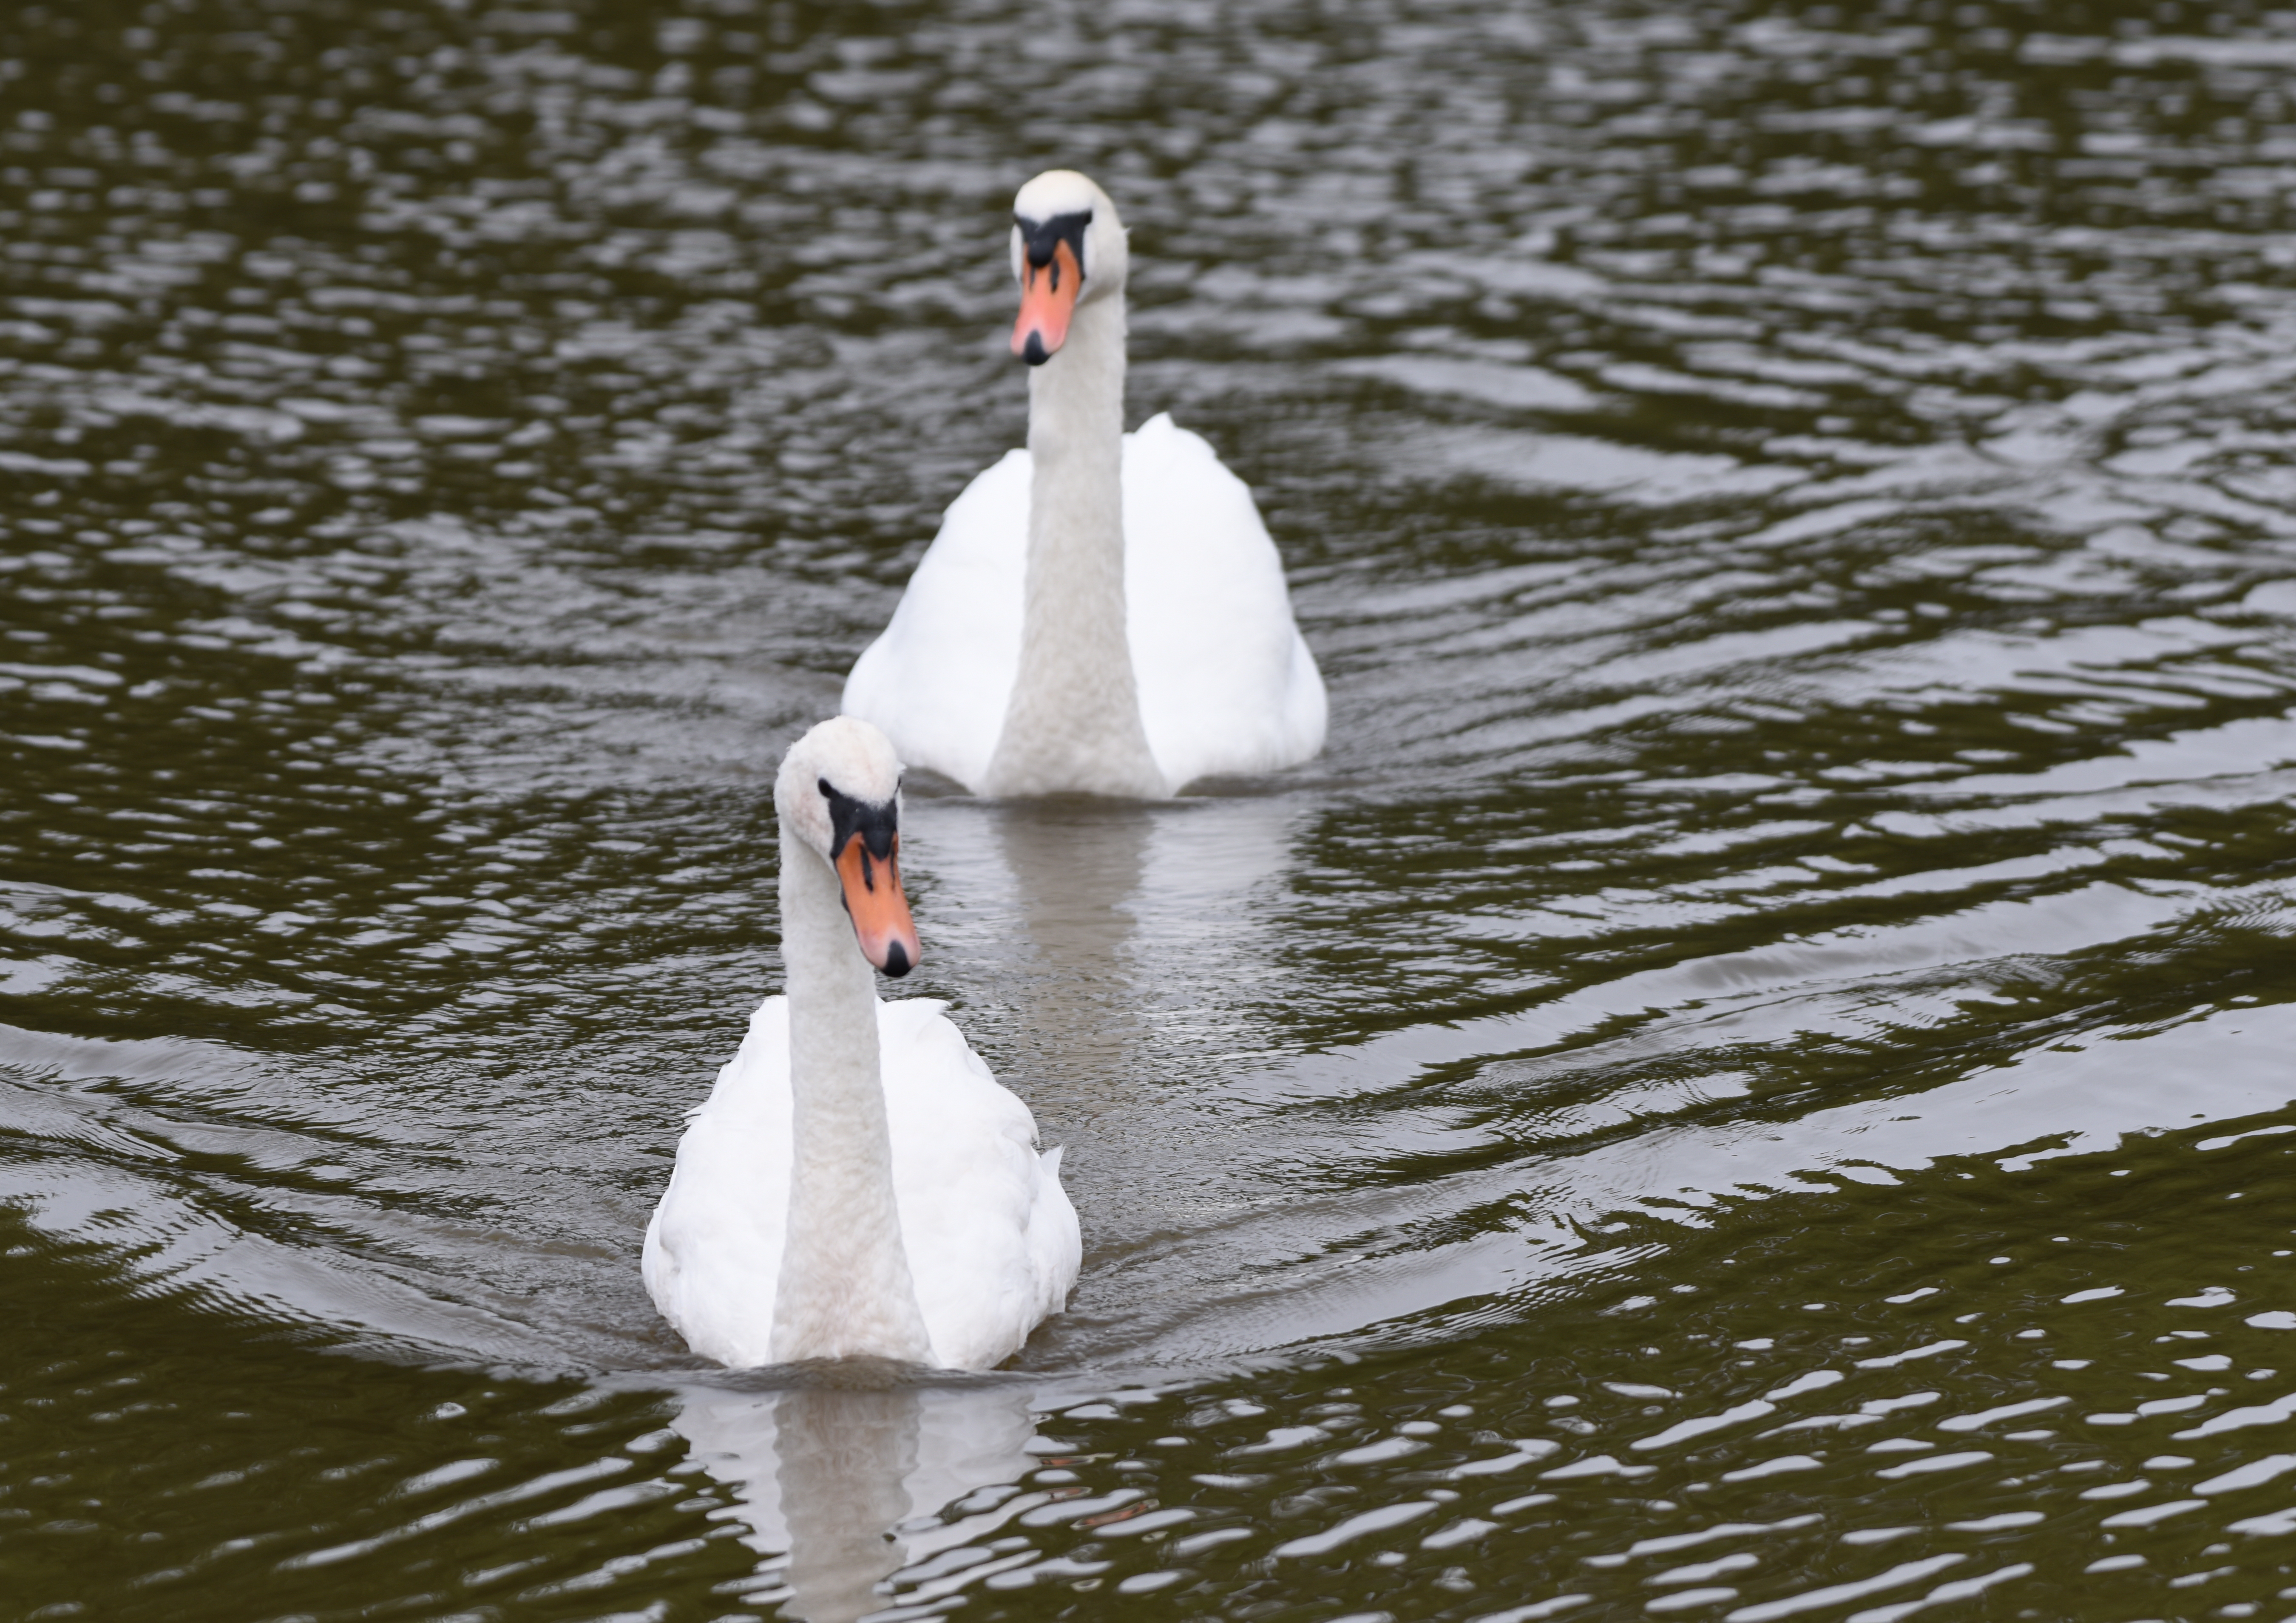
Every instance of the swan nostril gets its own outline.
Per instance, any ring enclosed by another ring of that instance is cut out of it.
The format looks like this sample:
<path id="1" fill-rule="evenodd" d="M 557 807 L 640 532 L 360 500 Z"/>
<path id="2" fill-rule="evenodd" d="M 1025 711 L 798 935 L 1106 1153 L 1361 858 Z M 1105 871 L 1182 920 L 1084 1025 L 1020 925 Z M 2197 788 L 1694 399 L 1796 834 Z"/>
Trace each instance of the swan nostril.
<path id="1" fill-rule="evenodd" d="M 896 979 L 904 977 L 912 966 L 904 943 L 897 939 L 889 945 L 882 972 L 890 978 Z"/>
<path id="2" fill-rule="evenodd" d="M 1049 351 L 1045 348 L 1041 334 L 1033 329 L 1028 335 L 1021 357 L 1030 366 L 1041 365 L 1049 358 Z"/>

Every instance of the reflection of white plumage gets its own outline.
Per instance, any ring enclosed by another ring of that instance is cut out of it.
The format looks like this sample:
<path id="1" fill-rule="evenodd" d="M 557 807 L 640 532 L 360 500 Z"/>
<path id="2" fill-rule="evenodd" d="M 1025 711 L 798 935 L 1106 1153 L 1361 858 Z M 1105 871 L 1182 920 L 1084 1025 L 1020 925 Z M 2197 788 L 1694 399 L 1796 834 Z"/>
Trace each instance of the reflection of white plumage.
<path id="1" fill-rule="evenodd" d="M 1039 1463 L 1027 1449 L 1035 1434 L 1029 1386 L 1007 1382 L 849 1384 L 831 1380 L 762 1391 L 689 1387 L 670 1424 L 691 1443 L 691 1459 L 732 1491 L 734 1514 L 750 1529 L 744 1538 L 760 1555 L 789 1554 L 783 1572 L 792 1592 L 783 1614 L 818 1622 L 864 1616 L 889 1603 L 874 1585 L 892 1572 L 970 1541 L 979 1532 L 962 1517 L 943 1522 L 935 1512 L 983 1485 L 1021 1482 Z"/>
<path id="2" fill-rule="evenodd" d="M 870 965 L 903 974 L 918 955 L 898 874 L 898 764 L 884 737 L 865 723 L 843 717 L 814 728 L 786 756 L 775 791 L 782 827 L 781 902 L 788 994 L 767 999 L 681 1141 L 675 1172 L 647 1232 L 644 1274 L 657 1307 L 697 1352 L 737 1367 L 821 1357 L 873 1357 L 952 1368 L 989 1368 L 1016 1351 L 1037 1321 L 1062 1307 L 1081 1261 L 1078 1219 L 1058 1180 L 1059 1151 L 1039 1155 L 1029 1111 L 998 1083 L 932 999 L 878 1003 Z"/>
<path id="3" fill-rule="evenodd" d="M 1222 465 L 1207 443 L 1161 415 L 1123 435 L 1126 234 L 1104 193 L 1081 175 L 1053 170 L 1032 180 L 1016 198 L 1013 259 L 1024 292 L 1013 347 L 1031 362 L 1029 445 L 986 469 L 953 503 L 885 632 L 859 658 L 847 683 L 842 709 L 880 725 L 906 758 L 990 795 L 1080 791 L 1159 798 L 1208 775 L 1268 772 L 1310 758 L 1323 746 L 1327 700 L 1314 659 L 1295 627 L 1281 561 L 1245 484 Z"/>

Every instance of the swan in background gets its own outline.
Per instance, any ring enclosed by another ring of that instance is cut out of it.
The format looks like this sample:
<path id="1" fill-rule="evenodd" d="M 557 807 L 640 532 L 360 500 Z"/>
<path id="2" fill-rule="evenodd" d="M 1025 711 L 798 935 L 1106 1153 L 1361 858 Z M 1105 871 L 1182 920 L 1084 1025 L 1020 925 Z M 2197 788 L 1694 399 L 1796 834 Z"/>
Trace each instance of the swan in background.
<path id="1" fill-rule="evenodd" d="M 1222 465 L 1208 443 L 1160 414 L 1125 436 L 1127 234 L 1109 198 L 1085 176 L 1056 169 L 1033 178 L 1016 196 L 1010 253 L 1022 298 L 1011 346 L 1031 366 L 1029 442 L 977 476 L 951 505 L 886 629 L 853 667 L 841 708 L 883 728 L 903 757 L 989 796 L 1079 792 L 1149 799 L 1168 797 L 1206 775 L 1264 773 L 1309 758 L 1323 747 L 1328 707 L 1320 673 L 1294 623 L 1282 563 L 1245 484 Z"/>
<path id="2" fill-rule="evenodd" d="M 696 1352 L 733 1367 L 860 1357 L 961 1370 L 993 1367 L 1016 1351 L 1039 1320 L 1063 1307 L 1081 1263 L 1078 1217 L 1058 1179 L 1059 1150 L 1039 1155 L 1029 1109 L 998 1083 L 933 999 L 878 1002 L 871 966 L 899 978 L 921 953 L 898 875 L 899 762 L 885 736 L 865 721 L 842 717 L 817 725 L 787 752 L 775 782 L 785 995 L 767 997 L 680 1142 L 674 1174 L 647 1229 L 643 1273 L 655 1305 Z"/>

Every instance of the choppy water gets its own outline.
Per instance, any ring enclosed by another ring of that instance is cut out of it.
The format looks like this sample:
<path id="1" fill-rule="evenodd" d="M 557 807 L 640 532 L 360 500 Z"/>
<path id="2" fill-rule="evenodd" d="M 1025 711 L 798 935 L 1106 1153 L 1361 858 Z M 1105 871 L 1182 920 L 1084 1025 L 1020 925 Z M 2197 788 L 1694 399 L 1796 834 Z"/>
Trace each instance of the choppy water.
<path id="1" fill-rule="evenodd" d="M 2192 4 L 810 6 L 94 0 L 0 16 L 0 1594 L 26 1619 L 842 1617 L 1185 1615 L 1259 1619 L 2234 1618 L 2296 1612 L 2296 944 L 2295 16 Z M 1004 1379 L 889 1390 L 713 1378 L 653 1318 L 636 1258 L 681 1121 L 775 975 L 769 767 L 883 620 L 942 504 L 1023 431 L 1000 223 L 1016 183 L 1054 161 L 1091 168 L 1134 222 L 1134 419 L 1170 408 L 1256 486 L 1334 694 L 1332 749 L 1308 770 L 1157 808 L 914 799 L 905 856 L 929 958 L 920 977 L 1062 1143 L 1088 1242 L 1078 1297 Z"/>

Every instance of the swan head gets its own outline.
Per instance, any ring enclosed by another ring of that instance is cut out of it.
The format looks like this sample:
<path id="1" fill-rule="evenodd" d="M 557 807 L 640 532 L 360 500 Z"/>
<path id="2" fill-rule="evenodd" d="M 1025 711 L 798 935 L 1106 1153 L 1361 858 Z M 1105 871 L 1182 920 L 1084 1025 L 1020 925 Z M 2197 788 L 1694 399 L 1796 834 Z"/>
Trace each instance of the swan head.
<path id="1" fill-rule="evenodd" d="M 1111 201 L 1093 181 L 1074 170 L 1054 169 L 1039 174 L 1022 187 L 1015 198 L 1011 247 L 1013 271 L 1021 291 L 1021 305 L 1012 339 L 1012 352 L 1033 366 L 1041 365 L 1062 347 L 1077 306 L 1111 296 L 1122 289 L 1128 265 L 1127 234 Z"/>
<path id="2" fill-rule="evenodd" d="M 869 962 L 890 977 L 902 977 L 920 961 L 921 947 L 900 881 L 898 865 L 901 766 L 887 737 L 870 723 L 841 716 L 816 725 L 784 756 L 775 783 L 775 806 L 783 824 L 835 872 L 860 950 Z"/>

